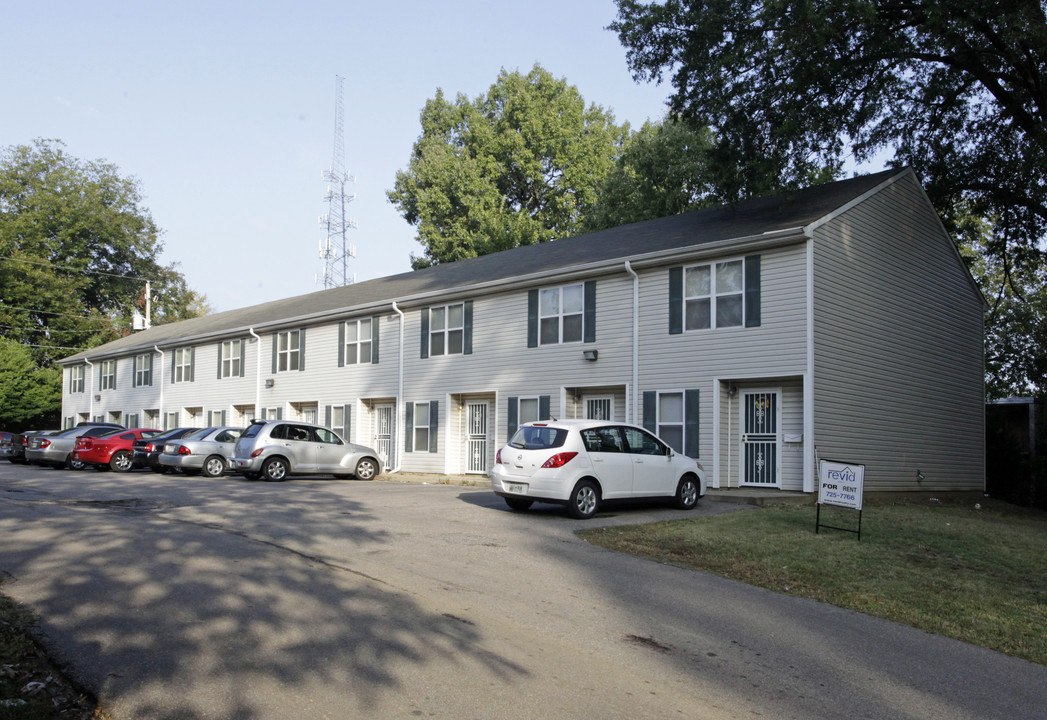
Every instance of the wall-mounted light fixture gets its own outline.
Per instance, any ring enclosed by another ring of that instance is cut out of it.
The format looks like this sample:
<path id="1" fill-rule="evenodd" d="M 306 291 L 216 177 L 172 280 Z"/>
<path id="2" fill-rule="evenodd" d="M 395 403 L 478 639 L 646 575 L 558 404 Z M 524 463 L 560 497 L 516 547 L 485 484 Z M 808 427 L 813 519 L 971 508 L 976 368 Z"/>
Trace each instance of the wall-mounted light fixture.
<path id="1" fill-rule="evenodd" d="M 100 401 L 101 399 L 101 395 L 99 394 L 94 395 L 94 401 Z"/>
<path id="2" fill-rule="evenodd" d="M 585 360 L 590 361 L 596 361 L 598 358 L 598 350 L 594 349 L 587 349 L 583 351 L 583 356 Z"/>
<path id="3" fill-rule="evenodd" d="M 265 380 L 265 388 L 269 389 L 273 387 L 275 383 L 274 379 L 270 378 Z"/>

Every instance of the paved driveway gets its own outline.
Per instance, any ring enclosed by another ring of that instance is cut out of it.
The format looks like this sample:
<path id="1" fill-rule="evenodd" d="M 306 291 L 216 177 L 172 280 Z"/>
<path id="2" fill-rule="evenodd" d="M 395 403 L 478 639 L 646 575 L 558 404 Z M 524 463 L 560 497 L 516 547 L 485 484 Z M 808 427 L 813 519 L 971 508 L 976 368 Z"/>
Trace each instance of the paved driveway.
<path id="1" fill-rule="evenodd" d="M 610 553 L 576 539 L 576 528 L 683 516 L 676 510 L 647 507 L 619 509 L 587 523 L 568 519 L 551 505 L 514 515 L 487 489 L 451 486 L 299 479 L 280 484 L 156 475 L 59 471 L 3 464 L 0 468 L 0 569 L 10 576 L 4 591 L 38 610 L 49 647 L 119 720 L 194 718 L 251 720 L 297 718 L 848 718 L 1043 718 L 1047 702 L 1047 668 L 875 619 L 705 575 Z M 695 514 L 749 510 L 705 500 Z"/>

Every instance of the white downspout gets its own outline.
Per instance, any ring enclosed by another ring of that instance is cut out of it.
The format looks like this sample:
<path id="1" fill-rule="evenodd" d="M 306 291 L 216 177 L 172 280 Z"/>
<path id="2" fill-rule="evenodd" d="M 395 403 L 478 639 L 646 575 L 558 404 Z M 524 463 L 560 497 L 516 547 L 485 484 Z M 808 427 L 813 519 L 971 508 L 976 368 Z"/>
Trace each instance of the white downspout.
<path id="1" fill-rule="evenodd" d="M 388 472 L 395 473 L 400 472 L 402 465 L 402 439 L 406 431 L 403 427 L 402 408 L 402 403 L 404 376 L 404 327 L 405 317 L 403 312 L 398 307 L 396 301 L 392 301 L 392 310 L 399 316 L 398 380 L 396 402 L 396 423 L 395 428 L 397 432 L 396 443 L 396 466 Z"/>
<path id="2" fill-rule="evenodd" d="M 160 377 L 159 418 L 159 423 L 162 428 L 165 419 L 164 396 L 164 352 L 155 344 L 153 348 L 160 356 Z"/>
<path id="3" fill-rule="evenodd" d="M 633 278 L 633 341 L 632 364 L 632 385 L 633 401 L 631 410 L 631 417 L 627 417 L 625 421 L 638 424 L 640 396 L 638 384 L 639 362 L 639 320 L 638 316 L 639 294 L 639 276 L 633 269 L 630 262 L 625 260 L 625 269 Z"/>
<path id="4" fill-rule="evenodd" d="M 89 414 L 88 421 L 92 421 L 94 417 L 93 407 L 94 401 L 94 390 L 93 379 L 94 371 L 93 373 L 94 364 L 89 359 L 85 357 L 85 364 L 91 368 L 90 381 L 87 386 L 89 397 Z"/>
<path id="5" fill-rule="evenodd" d="M 250 327 L 248 333 L 256 339 L 257 347 L 256 376 L 255 418 L 259 419 L 260 408 L 261 372 L 261 354 L 262 338 Z"/>

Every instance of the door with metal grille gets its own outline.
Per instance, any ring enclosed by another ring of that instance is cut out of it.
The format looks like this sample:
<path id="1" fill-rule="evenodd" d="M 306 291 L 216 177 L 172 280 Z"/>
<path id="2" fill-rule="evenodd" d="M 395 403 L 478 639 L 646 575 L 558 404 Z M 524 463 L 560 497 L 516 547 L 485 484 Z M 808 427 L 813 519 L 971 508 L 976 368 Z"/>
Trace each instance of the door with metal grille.
<path id="1" fill-rule="evenodd" d="M 775 391 L 745 391 L 741 393 L 744 422 L 741 444 L 744 473 L 743 484 L 775 487 L 779 486 L 780 433 L 779 428 L 779 393 Z"/>
<path id="2" fill-rule="evenodd" d="M 377 405 L 375 409 L 375 448 L 386 470 L 394 466 L 393 447 L 394 413 L 394 405 Z"/>
<path id="3" fill-rule="evenodd" d="M 612 397 L 587 397 L 585 400 L 585 418 L 592 420 L 600 420 L 613 421 L 612 415 L 613 401 Z"/>
<path id="4" fill-rule="evenodd" d="M 469 403 L 467 407 L 467 426 L 468 430 L 467 443 L 467 473 L 487 473 L 487 422 L 488 406 L 486 402 Z"/>

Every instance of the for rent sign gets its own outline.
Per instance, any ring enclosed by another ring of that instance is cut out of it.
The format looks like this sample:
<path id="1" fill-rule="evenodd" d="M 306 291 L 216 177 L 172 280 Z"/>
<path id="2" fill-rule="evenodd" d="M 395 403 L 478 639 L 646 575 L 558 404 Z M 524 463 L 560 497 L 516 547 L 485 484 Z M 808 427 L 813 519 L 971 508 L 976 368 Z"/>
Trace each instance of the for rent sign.
<path id="1" fill-rule="evenodd" d="M 861 510 L 862 506 L 864 475 L 865 465 L 821 460 L 819 470 L 819 481 L 818 504 L 836 505 Z"/>

